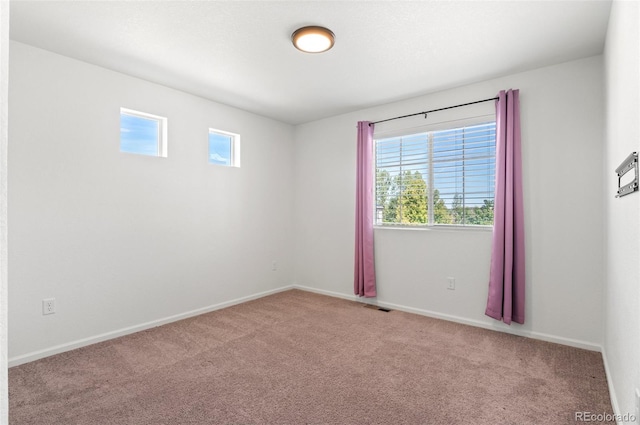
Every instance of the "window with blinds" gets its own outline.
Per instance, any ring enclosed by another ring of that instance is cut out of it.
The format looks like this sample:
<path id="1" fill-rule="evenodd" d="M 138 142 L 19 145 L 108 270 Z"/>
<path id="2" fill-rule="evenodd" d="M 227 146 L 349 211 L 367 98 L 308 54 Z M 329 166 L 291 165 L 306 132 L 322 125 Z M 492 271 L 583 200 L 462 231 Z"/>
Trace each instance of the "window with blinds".
<path id="1" fill-rule="evenodd" d="M 495 182 L 495 148 L 496 132 L 495 121 L 476 125 L 375 140 L 376 192 L 376 225 L 438 225 L 485 226 L 493 224 L 493 209 Z"/>

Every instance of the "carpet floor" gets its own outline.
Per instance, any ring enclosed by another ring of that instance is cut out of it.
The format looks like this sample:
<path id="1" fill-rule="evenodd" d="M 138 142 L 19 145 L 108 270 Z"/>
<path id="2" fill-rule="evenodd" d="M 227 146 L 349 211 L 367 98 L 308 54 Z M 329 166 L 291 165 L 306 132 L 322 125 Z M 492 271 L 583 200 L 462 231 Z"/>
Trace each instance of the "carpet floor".
<path id="1" fill-rule="evenodd" d="M 398 311 L 383 312 L 358 303 L 292 289 L 246 303 L 35 361 L 9 369 L 9 412 L 11 425 L 35 424 L 84 425 L 278 424 L 283 425 L 306 424 L 575 424 L 575 412 L 612 413 L 603 362 L 599 353 L 453 323 Z"/>

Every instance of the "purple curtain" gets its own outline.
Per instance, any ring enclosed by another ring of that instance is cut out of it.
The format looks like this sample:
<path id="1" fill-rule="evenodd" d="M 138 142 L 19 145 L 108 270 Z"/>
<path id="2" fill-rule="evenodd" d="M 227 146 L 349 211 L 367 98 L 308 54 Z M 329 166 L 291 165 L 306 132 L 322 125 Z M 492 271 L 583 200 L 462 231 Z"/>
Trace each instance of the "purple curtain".
<path id="1" fill-rule="evenodd" d="M 521 154 L 519 90 L 500 91 L 496 105 L 496 181 L 494 205 L 494 223 L 488 300 L 485 314 L 497 320 L 501 320 L 508 325 L 512 322 L 524 323 L 525 290 L 524 216 L 523 207 Z"/>
<path id="2" fill-rule="evenodd" d="M 354 293 L 359 296 L 370 297 L 376 297 L 376 285 L 374 259 L 373 224 L 373 138 L 374 125 L 367 121 L 359 121 L 358 126 L 357 154 L 356 199 L 355 261 L 354 282 Z"/>

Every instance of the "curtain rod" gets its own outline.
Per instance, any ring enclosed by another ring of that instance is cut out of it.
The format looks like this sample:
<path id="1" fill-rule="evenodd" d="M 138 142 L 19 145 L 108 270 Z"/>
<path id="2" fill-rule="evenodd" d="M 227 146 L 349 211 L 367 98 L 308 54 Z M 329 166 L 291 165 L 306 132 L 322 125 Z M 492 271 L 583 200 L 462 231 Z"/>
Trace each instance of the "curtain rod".
<path id="1" fill-rule="evenodd" d="M 446 110 L 470 105 L 480 103 L 486 102 L 499 99 L 498 97 L 486 99 L 467 103 L 446 107 L 417 113 L 401 116 L 373 122 L 368 125 L 374 124 L 410 117 L 420 115 L 425 115 L 425 119 L 428 113 L 436 112 Z"/>

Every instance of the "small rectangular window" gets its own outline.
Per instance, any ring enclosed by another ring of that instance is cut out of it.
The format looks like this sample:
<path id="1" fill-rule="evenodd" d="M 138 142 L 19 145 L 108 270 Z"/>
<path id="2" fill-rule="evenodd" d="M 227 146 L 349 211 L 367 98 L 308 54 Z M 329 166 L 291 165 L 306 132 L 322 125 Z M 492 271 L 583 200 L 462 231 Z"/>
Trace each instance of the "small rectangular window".
<path id="1" fill-rule="evenodd" d="M 376 225 L 456 225 L 460 226 L 477 225 L 485 226 L 493 224 L 493 208 L 495 184 L 495 148 L 496 130 L 495 122 L 380 139 L 375 139 L 376 193 Z"/>
<path id="2" fill-rule="evenodd" d="M 240 167 L 240 135 L 215 129 L 209 129 L 208 146 L 209 144 L 208 155 L 208 163 L 233 167 Z"/>
<path id="3" fill-rule="evenodd" d="M 120 150 L 121 152 L 160 157 L 167 157 L 167 119 L 163 117 L 124 108 L 120 108 Z"/>

